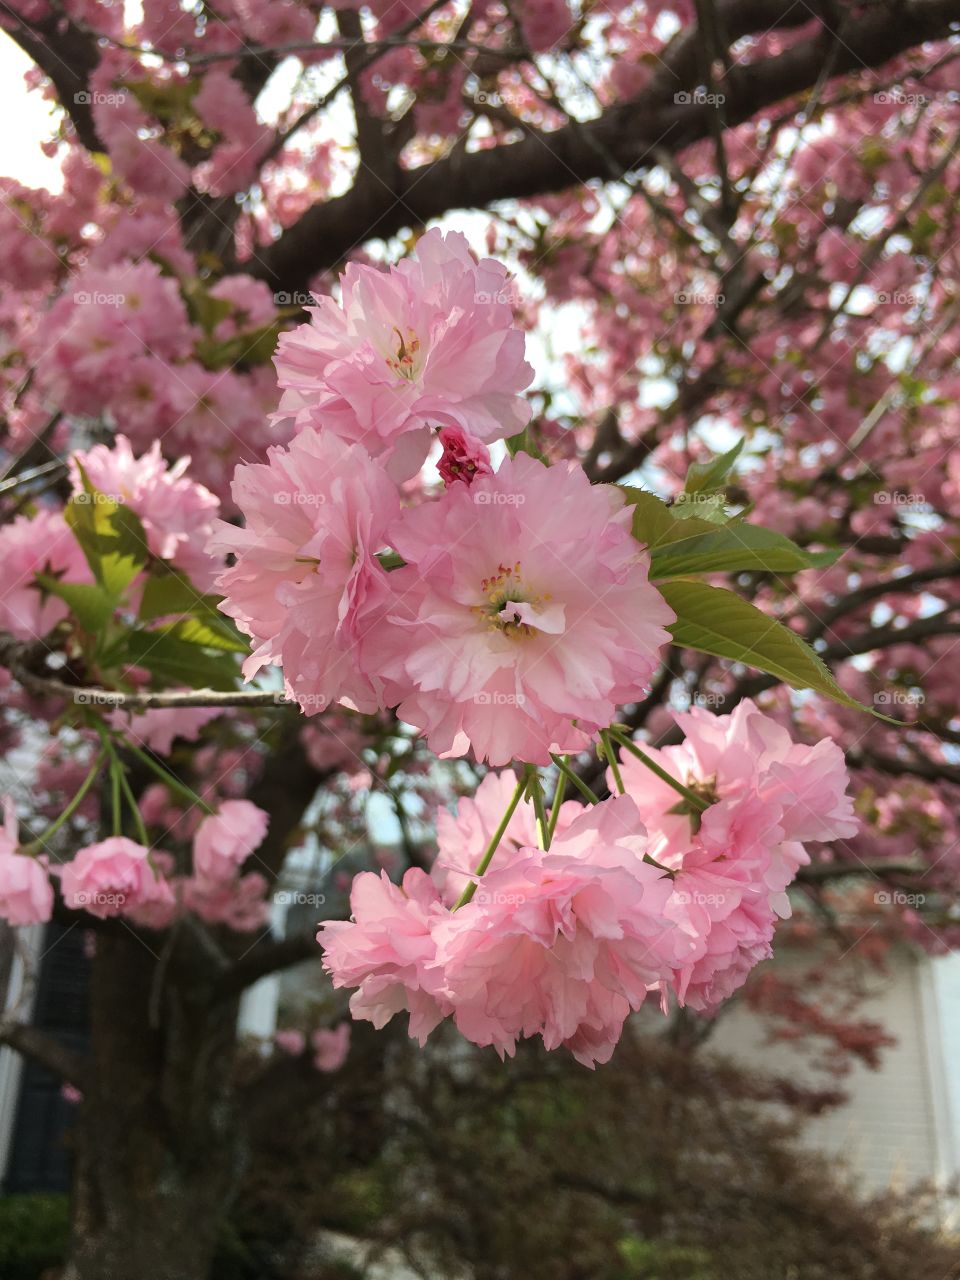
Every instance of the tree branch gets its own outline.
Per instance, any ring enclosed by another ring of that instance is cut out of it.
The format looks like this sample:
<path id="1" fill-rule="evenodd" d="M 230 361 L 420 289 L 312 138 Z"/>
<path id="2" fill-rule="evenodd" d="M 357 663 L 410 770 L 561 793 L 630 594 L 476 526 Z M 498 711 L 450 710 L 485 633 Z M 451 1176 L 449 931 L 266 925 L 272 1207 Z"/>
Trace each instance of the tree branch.
<path id="1" fill-rule="evenodd" d="M 528 198 L 559 191 L 596 178 L 608 180 L 611 157 L 623 173 L 654 163 L 656 149 L 673 154 L 712 134 L 714 105 L 704 102 L 676 103 L 676 95 L 699 84 L 698 35 L 696 27 L 682 31 L 664 52 L 661 68 L 641 95 L 607 109 L 596 121 L 572 123 L 547 134 L 530 134 L 520 140 L 465 154 L 460 152 L 400 174 L 396 192 L 361 171 L 353 188 L 346 195 L 312 207 L 247 269 L 279 290 L 300 290 L 319 272 L 335 266 L 360 237 L 385 237 L 456 208 L 482 208 L 495 200 Z M 924 41 L 945 38 L 960 19 L 960 0 L 906 0 L 902 4 L 871 7 L 850 18 L 835 56 L 834 75 L 877 67 Z M 728 128 L 744 122 L 763 109 L 814 86 L 822 72 L 829 36 L 820 32 L 778 54 L 738 67 L 736 78 L 722 80 Z M 786 0 L 719 0 L 716 11 L 731 42 L 755 33 L 809 23 L 810 10 Z"/>

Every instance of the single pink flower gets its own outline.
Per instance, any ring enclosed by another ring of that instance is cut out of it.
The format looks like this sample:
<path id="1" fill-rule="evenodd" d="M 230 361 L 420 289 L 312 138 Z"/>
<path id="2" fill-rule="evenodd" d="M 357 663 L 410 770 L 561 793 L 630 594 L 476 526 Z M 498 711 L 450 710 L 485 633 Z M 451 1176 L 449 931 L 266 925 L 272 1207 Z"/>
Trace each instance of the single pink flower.
<path id="1" fill-rule="evenodd" d="M 530 407 L 520 394 L 531 382 L 532 370 L 524 358 L 524 335 L 515 325 L 506 268 L 491 259 L 475 260 L 463 235 L 432 230 L 421 236 L 414 254 L 386 272 L 367 265 L 349 264 L 341 279 L 342 301 L 319 297 L 308 324 L 280 336 L 276 358 L 279 385 L 285 389 L 276 417 L 293 417 L 297 426 L 318 426 L 364 445 L 372 456 L 383 455 L 390 474 L 399 481 L 414 475 L 426 457 L 433 427 L 459 426 L 484 443 L 519 433 L 529 419 Z"/>
<path id="2" fill-rule="evenodd" d="M 126 504 L 142 521 L 150 550 L 156 556 L 173 564 L 183 572 L 200 593 L 210 590 L 219 565 L 206 548 L 220 504 L 214 494 L 185 475 L 191 459 L 185 456 L 169 467 L 161 454 L 159 440 L 149 450 L 137 458 L 128 439 L 122 434 L 116 436 L 110 446 L 101 444 L 85 451 L 76 451 L 71 460 L 71 478 L 74 495 L 85 497 L 80 467 L 96 490 L 116 502 Z"/>
<path id="3" fill-rule="evenodd" d="M 3 801 L 4 823 L 0 833 L 0 917 L 14 926 L 48 922 L 52 915 L 54 896 L 47 869 L 46 858 L 36 858 L 18 852 L 18 826 L 13 800 L 8 796 Z"/>
<path id="4" fill-rule="evenodd" d="M 92 582 L 92 575 L 82 551 L 61 512 L 43 511 L 32 517 L 18 516 L 0 529 L 0 559 L 3 565 L 3 580 L 0 586 L 0 629 L 20 639 L 31 641 L 42 638 L 68 613 L 67 605 L 37 582 L 38 574 L 73 582 Z"/>
<path id="5" fill-rule="evenodd" d="M 396 1013 L 408 1010 L 410 1035 L 422 1044 L 450 1009 L 433 994 L 438 978 L 432 967 L 436 949 L 431 930 L 439 919 L 447 915 L 435 886 L 423 870 L 412 868 L 406 872 L 401 887 L 392 883 L 383 871 L 379 877 L 367 871 L 354 879 L 350 900 L 352 921 L 324 921 L 317 936 L 324 949 L 323 965 L 337 988 L 358 987 L 350 1002 L 352 1015 L 382 1028 Z"/>
<path id="6" fill-rule="evenodd" d="M 306 1037 L 302 1031 L 293 1028 L 278 1030 L 274 1036 L 274 1042 L 281 1051 L 292 1056 L 299 1056 L 304 1052 L 306 1045 Z"/>
<path id="7" fill-rule="evenodd" d="M 314 1055 L 313 1063 L 318 1072 L 331 1073 L 340 1070 L 346 1061 L 349 1051 L 351 1036 L 351 1027 L 349 1022 L 342 1022 L 334 1028 L 314 1031 L 311 1037 L 311 1043 Z"/>
<path id="8" fill-rule="evenodd" d="M 214 883 L 232 879 L 244 861 L 263 842 L 269 823 L 269 815 L 249 800 L 224 800 L 216 813 L 207 815 L 200 823 L 193 840 L 193 863 L 195 876 Z"/>
<path id="9" fill-rule="evenodd" d="M 244 529 L 223 522 L 211 542 L 211 551 L 236 553 L 236 563 L 221 574 L 218 586 L 226 598 L 220 607 L 259 643 L 242 668 L 248 680 L 269 662 L 282 665 L 288 690 L 307 714 L 316 714 L 338 700 L 369 713 L 380 705 L 379 693 L 363 661 L 364 639 L 387 592 L 387 576 L 375 556 L 385 542 L 385 529 L 400 507 L 396 489 L 381 467 L 359 445 L 349 445 L 333 436 L 306 429 L 286 448 L 271 448 L 267 464 L 239 465 L 233 483 L 233 496 L 247 523 Z"/>
<path id="10" fill-rule="evenodd" d="M 504 461 L 498 472 L 446 490 L 437 500 L 404 512 L 391 530 L 393 544 L 406 563 L 389 576 L 393 599 L 386 624 L 369 637 L 369 661 L 383 673 L 389 705 L 399 703 L 399 717 L 424 732 L 432 749 L 442 755 L 464 755 L 471 747 L 477 758 L 499 766 L 516 759 L 546 765 L 551 751 L 578 751 L 588 746 L 596 729 L 610 723 L 619 704 L 638 699 L 647 686 L 674 615 L 647 577 L 648 556 L 633 539 L 622 493 L 610 486 L 591 485 L 580 466 L 565 463 L 549 468 L 525 453 Z"/>
<path id="11" fill-rule="evenodd" d="M 125 837 L 116 836 L 79 850 L 71 861 L 63 866 L 61 872 L 61 892 L 67 906 L 103 918 L 117 915 L 148 906 L 161 906 L 174 900 L 168 881 L 157 876 L 149 861 L 150 850 Z"/>

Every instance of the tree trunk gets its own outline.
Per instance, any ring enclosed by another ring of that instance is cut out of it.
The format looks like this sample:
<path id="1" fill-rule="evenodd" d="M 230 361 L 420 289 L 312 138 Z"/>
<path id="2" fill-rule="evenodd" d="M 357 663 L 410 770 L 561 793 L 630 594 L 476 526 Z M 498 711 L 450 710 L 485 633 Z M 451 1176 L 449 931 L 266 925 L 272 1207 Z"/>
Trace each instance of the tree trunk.
<path id="1" fill-rule="evenodd" d="M 236 1049 L 236 1001 L 210 1005 L 202 963 L 191 971 L 163 954 L 164 939 L 147 934 L 147 944 L 130 932 L 98 935 L 91 984 L 92 1068 L 80 1109 L 76 1139 L 72 1241 L 63 1280 L 207 1280 L 219 1230 L 230 1205 L 240 1169 L 241 1142 L 233 1109 L 233 1072 Z"/>

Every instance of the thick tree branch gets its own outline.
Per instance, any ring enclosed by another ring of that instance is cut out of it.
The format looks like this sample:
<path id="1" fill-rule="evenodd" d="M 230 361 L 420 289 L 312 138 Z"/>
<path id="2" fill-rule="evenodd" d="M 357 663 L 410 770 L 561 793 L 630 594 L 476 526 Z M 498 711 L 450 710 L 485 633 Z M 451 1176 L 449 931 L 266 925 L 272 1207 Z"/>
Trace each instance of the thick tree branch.
<path id="1" fill-rule="evenodd" d="M 640 96 L 606 110 L 596 121 L 571 123 L 548 134 L 530 134 L 518 141 L 470 153 L 455 152 L 441 160 L 401 173 L 396 192 L 361 171 L 352 190 L 343 196 L 313 207 L 272 245 L 261 252 L 250 269 L 278 290 L 300 290 L 319 272 L 335 266 L 360 238 L 384 237 L 457 208 L 481 208 L 496 200 L 535 197 L 597 178 L 608 180 L 611 157 L 624 173 L 656 162 L 656 151 L 674 154 L 712 133 L 714 106 L 706 102 L 677 103 L 676 95 L 698 85 L 697 29 L 682 31 L 663 54 L 663 66 Z M 877 67 L 925 41 L 945 38 L 960 20 L 960 0 L 909 0 L 855 12 L 845 25 L 842 46 L 833 54 L 835 76 Z M 791 46 L 782 53 L 738 67 L 736 76 L 722 82 L 728 128 L 744 122 L 761 110 L 816 85 L 833 38 L 822 31 Z M 810 22 L 810 10 L 787 0 L 721 0 L 716 7 L 725 32 L 732 41 L 773 28 L 797 27 Z"/>
<path id="2" fill-rule="evenodd" d="M 36 1028 L 16 1021 L 1 1021 L 0 1026 L 0 1045 L 5 1045 L 50 1071 L 62 1079 L 78 1086 L 82 1085 L 86 1067 L 83 1057 Z"/>

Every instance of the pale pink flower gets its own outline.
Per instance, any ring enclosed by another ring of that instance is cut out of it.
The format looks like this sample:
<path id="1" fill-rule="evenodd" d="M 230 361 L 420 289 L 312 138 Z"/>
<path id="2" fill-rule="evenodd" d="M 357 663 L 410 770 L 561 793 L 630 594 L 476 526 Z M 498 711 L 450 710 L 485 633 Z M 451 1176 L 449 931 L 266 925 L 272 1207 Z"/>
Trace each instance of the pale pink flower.
<path id="1" fill-rule="evenodd" d="M 192 877 L 183 880 L 180 887 L 184 906 L 210 924 L 223 924 L 238 932 L 245 933 L 261 929 L 269 917 L 269 904 L 265 897 L 270 882 L 258 872 L 249 872 L 238 878 L 219 880 L 209 880 Z"/>
<path id="2" fill-rule="evenodd" d="M 34 641 L 46 635 L 68 612 L 66 604 L 43 588 L 37 581 L 37 575 L 42 574 L 72 582 L 91 582 L 92 578 L 86 559 L 72 532 L 60 512 L 42 511 L 32 517 L 18 516 L 0 529 L 0 560 L 3 566 L 3 579 L 0 585 L 0 629 L 22 640 Z"/>
<path id="3" fill-rule="evenodd" d="M 36 858 L 18 852 L 18 826 L 13 800 L 8 796 L 3 800 L 4 822 L 0 834 L 0 917 L 13 926 L 47 922 L 51 917 L 54 900 L 45 858 Z"/>
<path id="4" fill-rule="evenodd" d="M 400 887 L 391 882 L 384 871 L 379 877 L 371 872 L 362 873 L 354 879 L 350 900 L 352 921 L 324 921 L 317 936 L 324 949 L 323 965 L 337 988 L 358 987 L 349 1004 L 353 1016 L 381 1028 L 397 1013 L 408 1010 L 410 1035 L 422 1044 L 450 1009 L 434 996 L 438 975 L 432 967 L 436 949 L 432 933 L 435 923 L 447 914 L 431 880 L 419 867 L 407 871 Z"/>
<path id="5" fill-rule="evenodd" d="M 306 429 L 286 448 L 271 448 L 267 463 L 237 467 L 232 494 L 246 521 L 245 529 L 223 523 L 211 542 L 211 551 L 236 552 L 237 562 L 219 576 L 219 588 L 226 598 L 221 606 L 258 644 L 242 668 L 248 680 L 266 663 L 282 665 L 288 691 L 309 715 L 322 711 L 332 702 L 342 701 L 368 713 L 380 706 L 379 693 L 363 664 L 363 640 L 387 589 L 387 576 L 374 554 L 385 544 L 385 529 L 400 507 L 396 489 L 381 467 L 359 445 L 348 445 L 336 437 Z"/>
<path id="6" fill-rule="evenodd" d="M 393 544 L 407 564 L 389 575 L 394 596 L 386 624 L 369 637 L 370 662 L 383 674 L 389 704 L 399 703 L 399 717 L 426 733 L 430 748 L 442 755 L 464 755 L 471 747 L 477 758 L 498 766 L 517 759 L 546 765 L 551 751 L 578 751 L 588 746 L 596 729 L 610 723 L 618 705 L 643 696 L 674 614 L 647 578 L 648 557 L 633 539 L 622 493 L 610 486 L 592 485 L 576 463 L 548 467 L 523 452 L 505 461 L 495 475 L 476 478 L 471 486 L 454 485 L 434 501 L 404 512 L 391 531 Z"/>
<path id="7" fill-rule="evenodd" d="M 292 1056 L 299 1056 L 304 1052 L 306 1045 L 306 1037 L 302 1031 L 293 1028 L 278 1030 L 274 1036 L 274 1042 L 278 1049 Z"/>
<path id="8" fill-rule="evenodd" d="M 565 1044 L 585 1066 L 608 1060 L 629 1011 L 639 1009 L 648 994 L 690 949 L 689 940 L 664 916 L 672 886 L 669 878 L 643 860 L 646 840 L 636 807 L 628 797 L 616 797 L 584 812 L 547 851 L 523 850 L 500 869 L 491 868 L 471 902 L 435 925 L 436 971 L 442 978 L 441 995 L 451 1003 L 457 1028 L 475 1044 L 494 1045 L 501 1054 L 512 1054 L 518 1038 L 540 1035 L 549 1050 Z"/>
<path id="9" fill-rule="evenodd" d="M 511 770 L 487 773 L 473 795 L 458 798 L 455 815 L 443 807 L 438 811 L 436 821 L 438 854 L 431 873 L 447 905 L 453 905 L 468 884 L 511 801 L 518 782 L 517 775 Z M 521 848 L 536 846 L 538 842 L 535 816 L 532 804 L 521 801 L 513 813 L 499 844 L 493 864 L 496 868 Z M 566 829 L 582 812 L 582 806 L 576 800 L 568 800 L 562 805 L 556 828 L 558 833 Z"/>
<path id="10" fill-rule="evenodd" d="M 276 359 L 279 385 L 285 389 L 277 417 L 294 417 L 297 426 L 316 425 L 363 444 L 374 457 L 383 453 L 391 475 L 399 481 L 415 474 L 427 456 L 432 428 L 457 425 L 484 443 L 520 432 L 530 417 L 530 406 L 519 394 L 529 385 L 533 371 L 524 359 L 524 336 L 514 323 L 507 270 L 492 259 L 475 260 L 463 235 L 433 230 L 420 237 L 415 254 L 385 272 L 366 265 L 349 264 L 342 278 L 342 303 L 323 296 L 311 310 L 311 322 L 280 337 Z"/>
<path id="11" fill-rule="evenodd" d="M 800 840 L 846 838 L 858 829 L 850 798 L 846 795 L 847 773 L 840 749 L 828 739 L 812 747 L 793 743 L 786 729 L 745 700 L 729 715 L 717 716 L 700 707 L 675 718 L 687 735 L 683 743 L 658 750 L 644 746 L 645 752 L 677 780 L 711 800 L 696 827 L 675 791 L 630 753 L 622 752 L 621 773 L 628 793 L 634 797 L 650 835 L 652 856 L 677 874 L 667 914 L 701 943 L 698 952 L 677 969 L 671 982 L 681 1002 L 708 1013 L 742 984 L 755 964 L 769 956 L 777 917 L 790 916 L 790 905 L 785 890 L 809 856 Z"/>
<path id="12" fill-rule="evenodd" d="M 210 590 L 219 565 L 205 550 L 219 510 L 219 501 L 209 490 L 184 475 L 191 459 L 185 456 L 169 467 L 161 454 L 159 441 L 155 441 L 149 451 L 137 457 L 125 435 L 118 435 L 109 447 L 102 444 L 85 451 L 76 451 L 71 460 L 71 479 L 75 496 L 84 493 L 80 466 L 94 488 L 115 502 L 125 504 L 141 519 L 151 553 L 179 567 L 201 593 Z"/>
<path id="13" fill-rule="evenodd" d="M 351 1036 L 351 1027 L 349 1022 L 342 1022 L 334 1028 L 315 1030 L 311 1037 L 311 1045 L 314 1053 L 313 1064 L 318 1071 L 330 1073 L 340 1070 L 346 1061 L 349 1051 Z"/>
<path id="14" fill-rule="evenodd" d="M 201 730 L 206 724 L 224 714 L 223 709 L 209 707 L 183 708 L 152 708 L 133 713 L 121 710 L 111 713 L 108 719 L 112 726 L 123 733 L 128 739 L 161 755 L 169 755 L 175 738 L 196 742 Z"/>
<path id="15" fill-rule="evenodd" d="M 231 879 L 245 860 L 263 842 L 269 823 L 269 815 L 248 800 L 224 800 L 216 813 L 209 814 L 201 821 L 193 840 L 193 863 L 195 875 L 203 880 L 218 882 Z"/>
<path id="16" fill-rule="evenodd" d="M 174 899 L 168 880 L 158 877 L 150 863 L 150 850 L 123 836 L 116 836 L 79 850 L 71 861 L 61 868 L 61 892 L 67 906 L 104 918 L 128 912 L 143 906 L 162 905 Z"/>

